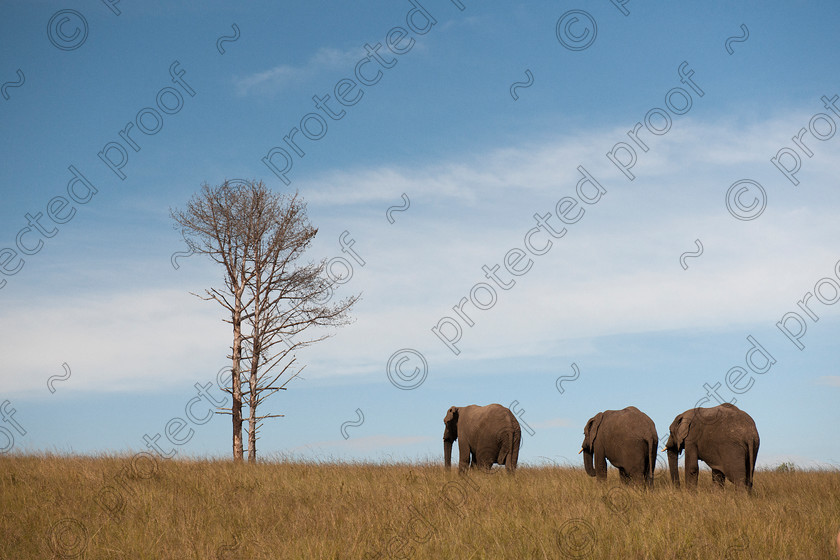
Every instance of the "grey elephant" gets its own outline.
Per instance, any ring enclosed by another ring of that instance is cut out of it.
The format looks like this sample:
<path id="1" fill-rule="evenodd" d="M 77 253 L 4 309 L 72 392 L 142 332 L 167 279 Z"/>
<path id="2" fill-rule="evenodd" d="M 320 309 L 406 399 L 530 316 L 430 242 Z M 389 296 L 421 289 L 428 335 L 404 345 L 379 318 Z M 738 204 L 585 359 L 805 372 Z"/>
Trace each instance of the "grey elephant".
<path id="1" fill-rule="evenodd" d="M 654 422 L 644 413 L 632 405 L 621 410 L 608 410 L 598 413 L 588 421 L 584 429 L 584 438 L 580 453 L 584 453 L 584 466 L 587 474 L 606 482 L 607 474 L 607 460 L 618 469 L 622 483 L 631 483 L 644 484 L 652 489 L 658 442 L 658 437 Z"/>
<path id="2" fill-rule="evenodd" d="M 748 414 L 732 404 L 725 403 L 716 407 L 690 409 L 676 417 L 670 427 L 670 434 L 665 447 L 668 453 L 669 466 L 672 483 L 679 488 L 678 456 L 685 450 L 685 485 L 690 488 L 696 488 L 699 474 L 698 460 L 702 460 L 711 468 L 713 481 L 722 487 L 727 478 L 738 487 L 752 489 L 755 464 L 760 442 L 756 426 L 752 418 Z"/>
<path id="3" fill-rule="evenodd" d="M 486 406 L 471 405 L 462 407 L 453 406 L 449 408 L 444 419 L 445 428 L 443 436 L 445 468 L 451 468 L 452 445 L 458 439 L 459 459 L 459 473 L 464 473 L 469 466 L 489 470 L 494 463 L 504 465 L 508 474 L 513 474 L 516 469 L 521 438 L 521 429 L 518 421 L 509 409 L 499 404 L 491 404 Z"/>

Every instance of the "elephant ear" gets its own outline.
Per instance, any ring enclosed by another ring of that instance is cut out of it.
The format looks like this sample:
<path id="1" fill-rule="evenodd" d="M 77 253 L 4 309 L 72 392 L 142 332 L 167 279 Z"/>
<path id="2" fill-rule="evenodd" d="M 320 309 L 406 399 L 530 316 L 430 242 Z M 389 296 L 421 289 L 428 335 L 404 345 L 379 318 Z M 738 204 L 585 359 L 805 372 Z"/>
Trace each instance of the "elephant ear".
<path id="1" fill-rule="evenodd" d="M 603 413 L 602 411 L 588 421 L 585 431 L 585 435 L 588 439 L 590 446 L 594 445 L 594 442 L 599 428 L 603 418 Z"/>
<path id="2" fill-rule="evenodd" d="M 677 427 L 676 434 L 676 444 L 678 449 L 682 448 L 690 430 L 691 424 L 690 420 L 683 416 L 681 416 Z"/>
<path id="3" fill-rule="evenodd" d="M 451 406 L 448 410 L 444 420 L 445 423 L 448 424 L 454 420 L 457 420 L 458 414 L 458 408 L 455 406 Z"/>

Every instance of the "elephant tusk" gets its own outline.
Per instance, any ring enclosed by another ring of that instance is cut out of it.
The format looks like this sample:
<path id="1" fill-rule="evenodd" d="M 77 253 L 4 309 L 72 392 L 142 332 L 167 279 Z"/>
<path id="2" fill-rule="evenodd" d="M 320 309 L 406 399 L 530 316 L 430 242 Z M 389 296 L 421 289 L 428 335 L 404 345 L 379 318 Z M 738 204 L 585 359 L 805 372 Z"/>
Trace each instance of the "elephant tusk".
<path id="1" fill-rule="evenodd" d="M 581 450 L 579 450 L 578 454 L 581 454 L 583 451 L 582 447 Z"/>

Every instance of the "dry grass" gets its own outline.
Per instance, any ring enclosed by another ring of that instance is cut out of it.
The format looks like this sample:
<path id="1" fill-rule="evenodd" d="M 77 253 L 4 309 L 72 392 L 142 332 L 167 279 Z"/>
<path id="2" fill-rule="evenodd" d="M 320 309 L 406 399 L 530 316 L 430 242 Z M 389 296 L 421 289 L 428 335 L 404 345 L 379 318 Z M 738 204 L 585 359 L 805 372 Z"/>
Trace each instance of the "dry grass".
<path id="1" fill-rule="evenodd" d="M 227 461 L 149 461 L 122 457 L 0 456 L 0 558 L 227 559 L 410 558 L 414 559 L 487 558 L 537 559 L 610 558 L 716 559 L 727 558 L 830 559 L 836 556 L 834 540 L 840 527 L 840 471 L 758 472 L 752 497 L 728 485 L 724 491 L 712 487 L 709 473 L 703 472 L 697 493 L 673 490 L 659 472 L 654 492 L 642 492 L 618 485 L 617 472 L 611 469 L 608 484 L 600 485 L 579 469 L 548 467 L 519 469 L 514 479 L 502 472 L 471 474 L 463 478 L 436 465 L 370 465 L 278 463 L 236 465 Z"/>

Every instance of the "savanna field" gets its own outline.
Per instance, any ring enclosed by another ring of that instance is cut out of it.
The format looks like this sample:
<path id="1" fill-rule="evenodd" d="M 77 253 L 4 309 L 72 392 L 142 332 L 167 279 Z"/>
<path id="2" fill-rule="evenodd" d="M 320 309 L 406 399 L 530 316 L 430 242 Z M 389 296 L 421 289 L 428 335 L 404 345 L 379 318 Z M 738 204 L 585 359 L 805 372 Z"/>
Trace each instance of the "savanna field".
<path id="1" fill-rule="evenodd" d="M 617 471 L 611 468 L 606 486 L 585 475 L 582 468 L 521 466 L 511 478 L 502 469 L 459 476 L 456 469 L 448 473 L 438 464 L 363 465 L 324 463 L 266 462 L 250 465 L 223 460 L 157 461 L 116 456 L 88 457 L 13 454 L 0 458 L 0 558 L 12 560 L 49 558 L 114 559 L 310 559 L 399 558 L 426 559 L 541 558 L 786 559 L 835 559 L 835 541 L 840 525 L 840 471 L 757 470 L 752 496 L 729 485 L 722 491 L 712 486 L 710 472 L 702 471 L 697 493 L 671 488 L 665 471 L 657 470 L 655 490 L 647 492 L 619 485 Z"/>

